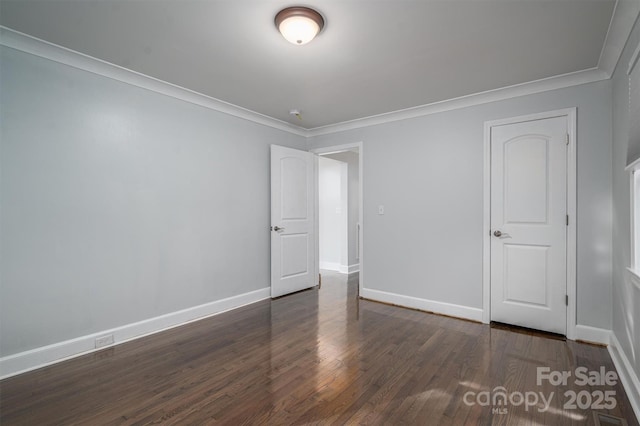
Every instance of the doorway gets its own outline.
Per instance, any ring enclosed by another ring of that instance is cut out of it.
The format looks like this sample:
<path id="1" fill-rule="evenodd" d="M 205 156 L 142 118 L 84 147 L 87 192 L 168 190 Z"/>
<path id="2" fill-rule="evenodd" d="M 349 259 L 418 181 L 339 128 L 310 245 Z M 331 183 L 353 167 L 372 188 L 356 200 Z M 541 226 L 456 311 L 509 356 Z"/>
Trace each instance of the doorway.
<path id="1" fill-rule="evenodd" d="M 362 249 L 363 235 L 362 188 L 362 143 L 349 144 L 316 149 L 311 151 L 317 155 L 317 207 L 318 263 L 321 270 L 336 272 L 342 274 L 350 274 L 350 280 L 358 278 L 360 289 L 362 285 L 363 269 L 363 254 Z"/>
<path id="2" fill-rule="evenodd" d="M 353 196 L 349 191 L 349 175 L 348 170 L 349 166 L 347 162 L 335 159 L 335 155 L 328 155 L 318 157 L 318 209 L 319 231 L 318 235 L 319 247 L 319 269 L 348 274 L 351 263 L 349 245 L 349 238 L 350 218 L 352 211 L 349 207 L 349 198 Z M 337 155 L 352 154 L 348 152 Z"/>
<path id="3" fill-rule="evenodd" d="M 576 324 L 575 311 L 575 223 L 576 171 L 575 140 L 575 108 L 489 122 L 485 123 L 485 165 L 484 308 L 483 321 L 496 321 L 565 335 L 573 339 Z"/>

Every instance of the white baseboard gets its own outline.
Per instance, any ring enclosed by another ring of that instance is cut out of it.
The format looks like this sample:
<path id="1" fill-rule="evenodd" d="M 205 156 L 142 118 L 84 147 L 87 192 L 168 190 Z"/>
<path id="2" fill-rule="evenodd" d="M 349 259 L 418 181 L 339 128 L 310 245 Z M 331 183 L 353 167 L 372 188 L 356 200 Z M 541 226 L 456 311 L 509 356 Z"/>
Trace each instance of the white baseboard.
<path id="1" fill-rule="evenodd" d="M 338 272 L 345 274 L 349 274 L 359 272 L 359 264 L 355 264 L 351 265 L 339 265 L 339 269 Z"/>
<path id="2" fill-rule="evenodd" d="M 435 301 L 371 289 L 363 288 L 360 293 L 361 297 L 372 300 L 425 311 L 471 320 L 481 322 L 483 311 L 482 309 Z"/>
<path id="3" fill-rule="evenodd" d="M 576 325 L 575 330 L 575 340 L 579 340 L 583 341 L 588 342 L 606 345 L 610 344 L 611 331 L 609 330 L 582 325 Z"/>
<path id="4" fill-rule="evenodd" d="M 354 272 L 359 272 L 359 264 L 348 265 L 339 264 L 341 263 L 319 261 L 319 268 L 321 269 L 333 271 L 345 274 L 356 273 Z"/>
<path id="5" fill-rule="evenodd" d="M 179 326 L 262 300 L 270 298 L 270 288 L 266 287 L 258 290 L 196 306 L 145 320 L 42 347 L 0 358 L 0 379 L 12 376 L 36 369 L 95 351 Z M 106 335 L 113 335 L 114 344 L 95 349 L 95 339 Z"/>
<path id="6" fill-rule="evenodd" d="M 334 262 L 319 261 L 319 268 L 322 269 L 331 271 L 340 272 L 340 267 L 341 267 L 340 263 Z"/>
<path id="7" fill-rule="evenodd" d="M 622 349 L 619 342 L 614 333 L 611 333 L 608 350 L 618 373 L 621 381 L 626 393 L 637 419 L 640 420 L 640 380 L 631 363 Z"/>

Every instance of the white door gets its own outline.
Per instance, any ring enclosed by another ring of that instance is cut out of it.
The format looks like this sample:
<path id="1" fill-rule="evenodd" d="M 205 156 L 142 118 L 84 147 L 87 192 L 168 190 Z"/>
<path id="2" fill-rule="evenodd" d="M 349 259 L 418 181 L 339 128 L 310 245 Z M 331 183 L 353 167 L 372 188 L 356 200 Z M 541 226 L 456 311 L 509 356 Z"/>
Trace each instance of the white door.
<path id="1" fill-rule="evenodd" d="M 314 157 L 312 153 L 275 145 L 271 145 L 271 297 L 276 297 L 315 286 L 318 280 L 315 269 L 316 247 L 315 225 L 314 221 L 315 209 L 315 186 Z"/>
<path id="2" fill-rule="evenodd" d="M 491 320 L 566 335 L 567 245 L 567 158 L 568 123 L 567 117 L 557 117 L 491 127 Z"/>

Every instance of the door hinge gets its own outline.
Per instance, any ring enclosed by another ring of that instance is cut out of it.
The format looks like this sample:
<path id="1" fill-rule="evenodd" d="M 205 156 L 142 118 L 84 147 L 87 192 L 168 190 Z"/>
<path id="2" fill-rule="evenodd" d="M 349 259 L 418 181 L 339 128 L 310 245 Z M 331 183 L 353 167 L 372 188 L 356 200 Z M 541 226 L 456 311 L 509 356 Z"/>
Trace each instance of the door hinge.
<path id="1" fill-rule="evenodd" d="M 569 145 L 570 143 L 570 135 L 568 134 L 566 134 L 566 145 Z"/>
<path id="2" fill-rule="evenodd" d="M 565 303 L 567 307 L 568 305 L 569 298 L 567 294 L 565 297 Z"/>
<path id="3" fill-rule="evenodd" d="M 570 225 L 569 224 L 569 215 L 566 215 L 566 226 Z"/>

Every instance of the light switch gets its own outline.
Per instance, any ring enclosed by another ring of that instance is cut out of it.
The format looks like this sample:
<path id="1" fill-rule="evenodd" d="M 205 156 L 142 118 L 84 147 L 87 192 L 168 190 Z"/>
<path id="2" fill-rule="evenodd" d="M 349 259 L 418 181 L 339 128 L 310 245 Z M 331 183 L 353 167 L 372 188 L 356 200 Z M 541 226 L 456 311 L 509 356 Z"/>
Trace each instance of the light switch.
<path id="1" fill-rule="evenodd" d="M 379 205 L 378 208 L 378 214 L 380 215 L 384 215 L 384 205 Z"/>

